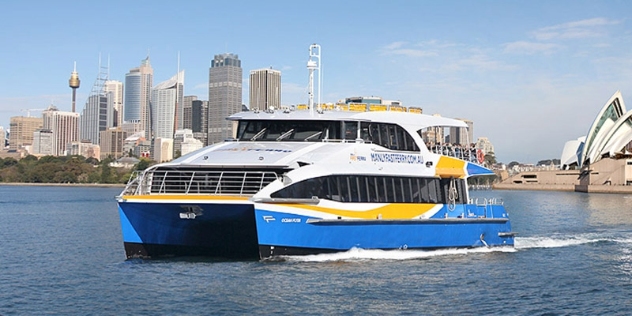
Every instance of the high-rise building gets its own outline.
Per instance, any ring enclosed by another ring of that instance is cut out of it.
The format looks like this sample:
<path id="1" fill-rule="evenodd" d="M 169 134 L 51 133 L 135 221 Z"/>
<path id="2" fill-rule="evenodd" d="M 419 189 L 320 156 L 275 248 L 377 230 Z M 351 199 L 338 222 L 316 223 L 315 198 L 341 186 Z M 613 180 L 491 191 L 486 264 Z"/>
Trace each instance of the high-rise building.
<path id="1" fill-rule="evenodd" d="M 209 72 L 208 139 L 207 144 L 213 144 L 233 137 L 233 126 L 232 122 L 226 120 L 227 117 L 242 110 L 242 73 L 241 62 L 236 54 L 227 53 L 225 54 L 215 55 L 210 67 Z"/>
<path id="2" fill-rule="evenodd" d="M 450 138 L 448 142 L 456 145 L 457 144 L 464 146 L 467 146 L 474 142 L 473 133 L 473 123 L 471 120 L 463 119 L 457 119 L 466 123 L 468 126 L 467 128 L 461 127 L 451 127 L 449 133 Z"/>
<path id="3" fill-rule="evenodd" d="M 29 146 L 33 144 L 33 133 L 38 129 L 42 128 L 43 124 L 43 119 L 35 117 L 21 117 L 10 117 L 10 124 L 9 147 L 10 150 L 17 150 L 22 148 L 25 146 Z"/>
<path id="4" fill-rule="evenodd" d="M 119 127 L 114 127 L 101 132 L 100 139 L 100 147 L 101 151 L 100 160 L 102 160 L 110 156 L 116 159 L 122 157 L 125 153 L 123 148 L 125 141 L 127 137 L 127 133 Z"/>
<path id="5" fill-rule="evenodd" d="M 271 69 L 259 69 L 250 71 L 249 100 L 249 108 L 252 109 L 266 110 L 270 108 L 279 109 L 281 104 L 281 75 L 280 71 Z"/>
<path id="6" fill-rule="evenodd" d="M 207 117 L 208 111 L 208 101 L 198 100 L 193 100 L 191 110 L 192 116 L 191 129 L 193 132 L 193 136 L 204 144 L 208 144 L 208 121 Z"/>
<path id="7" fill-rule="evenodd" d="M 80 132 L 79 139 L 82 141 L 88 141 L 94 144 L 99 144 L 100 140 L 100 132 L 114 126 L 114 116 L 112 113 L 114 112 L 113 103 L 111 98 L 112 94 L 99 93 L 99 94 L 90 95 L 87 100 L 84 108 L 81 114 L 80 121 Z"/>
<path id="8" fill-rule="evenodd" d="M 170 79 L 160 83 L 153 88 L 151 96 L 152 128 L 154 138 L 172 139 L 177 128 L 177 109 L 183 102 L 183 91 L 184 71 L 180 71 Z"/>
<path id="9" fill-rule="evenodd" d="M 107 80 L 104 86 L 105 92 L 112 95 L 108 97 L 112 99 L 113 112 L 113 127 L 121 126 L 123 121 L 123 82 L 116 80 Z"/>
<path id="10" fill-rule="evenodd" d="M 139 122 L 141 130 L 145 131 L 145 137 L 149 138 L 151 131 L 150 124 L 151 120 L 150 113 L 150 94 L 153 83 L 153 68 L 151 67 L 149 57 L 142 61 L 140 66 L 130 70 L 125 79 L 124 104 L 124 113 L 123 120 L 126 122 Z"/>
<path id="11" fill-rule="evenodd" d="M 192 129 L 192 102 L 196 100 L 197 100 L 197 96 L 184 96 L 183 100 L 183 123 L 180 129 Z"/>
<path id="12" fill-rule="evenodd" d="M 42 112 L 43 128 L 48 129 L 52 131 L 52 156 L 59 156 L 66 155 L 67 145 L 70 143 L 79 141 L 78 140 L 79 113 L 59 111 L 55 106 L 51 105 L 46 110 Z"/>

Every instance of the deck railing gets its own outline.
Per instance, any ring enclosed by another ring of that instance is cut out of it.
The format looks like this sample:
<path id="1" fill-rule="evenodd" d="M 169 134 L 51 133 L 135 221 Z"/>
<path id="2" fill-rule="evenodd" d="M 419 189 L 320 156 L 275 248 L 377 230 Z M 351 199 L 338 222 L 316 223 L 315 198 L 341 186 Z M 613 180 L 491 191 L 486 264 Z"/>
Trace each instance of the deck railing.
<path id="1" fill-rule="evenodd" d="M 199 171 L 183 170 L 153 170 L 146 173 L 133 175 L 126 187 L 122 195 L 172 194 L 189 194 L 222 195 L 252 196 L 270 183 L 278 178 L 277 172 L 268 171 L 221 171 L 217 170 L 209 171 L 203 170 Z"/>

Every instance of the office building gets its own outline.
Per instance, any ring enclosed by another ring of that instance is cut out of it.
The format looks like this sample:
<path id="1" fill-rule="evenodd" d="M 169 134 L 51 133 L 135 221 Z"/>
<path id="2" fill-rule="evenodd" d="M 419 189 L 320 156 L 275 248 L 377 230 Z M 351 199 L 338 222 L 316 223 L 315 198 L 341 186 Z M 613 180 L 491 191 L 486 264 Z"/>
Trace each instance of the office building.
<path id="1" fill-rule="evenodd" d="M 183 100 L 183 123 L 181 127 L 178 128 L 182 129 L 192 129 L 192 105 L 193 101 L 197 100 L 197 96 L 184 96 Z"/>
<path id="2" fill-rule="evenodd" d="M 123 149 L 124 143 L 127 137 L 127 133 L 119 127 L 111 128 L 101 132 L 100 139 L 100 150 L 101 148 L 100 161 L 109 156 L 115 159 L 122 157 L 126 154 Z"/>
<path id="3" fill-rule="evenodd" d="M 183 89 L 184 71 L 180 71 L 170 79 L 160 83 L 152 89 L 151 100 L 152 124 L 154 138 L 173 139 L 175 131 L 178 125 L 177 110 L 183 103 Z"/>
<path id="4" fill-rule="evenodd" d="M 241 62 L 236 54 L 227 54 L 214 55 L 209 71 L 208 128 L 208 139 L 207 144 L 217 143 L 233 137 L 233 126 L 232 122 L 226 120 L 227 117 L 242 110 L 242 73 Z"/>
<path id="5" fill-rule="evenodd" d="M 113 127 L 117 127 L 122 125 L 123 121 L 123 94 L 124 96 L 123 84 L 121 81 L 115 80 L 107 80 L 104 85 L 104 89 L 105 93 L 110 95 L 109 98 L 111 99 L 113 110 Z"/>
<path id="6" fill-rule="evenodd" d="M 270 108 L 279 109 L 281 104 L 281 75 L 280 71 L 271 69 L 259 69 L 250 71 L 249 100 L 249 108 L 253 110 L 257 109 L 260 110 L 266 110 Z"/>
<path id="7" fill-rule="evenodd" d="M 465 119 L 457 119 L 466 123 L 468 127 L 467 128 L 463 127 L 450 127 L 449 139 L 445 141 L 454 145 L 458 144 L 462 146 L 467 146 L 474 143 L 473 130 L 473 122 L 469 120 Z"/>
<path id="8" fill-rule="evenodd" d="M 33 142 L 30 153 L 34 155 L 52 155 L 52 142 L 53 132 L 48 129 L 37 129 L 33 134 Z"/>
<path id="9" fill-rule="evenodd" d="M 10 120 L 9 148 L 11 150 L 16 150 L 21 149 L 26 146 L 29 146 L 33 144 L 33 134 L 37 129 L 41 129 L 43 126 L 43 119 L 34 117 L 21 117 L 11 117 Z"/>
<path id="10" fill-rule="evenodd" d="M 194 100 L 192 103 L 191 113 L 192 113 L 191 129 L 193 133 L 194 138 L 198 139 L 204 144 L 208 144 L 208 121 L 207 117 L 208 111 L 208 101 L 198 100 Z"/>
<path id="11" fill-rule="evenodd" d="M 114 126 L 114 109 L 111 97 L 112 93 L 103 93 L 93 94 L 88 97 L 86 104 L 81 114 L 80 121 L 80 132 L 79 139 L 82 141 L 88 141 L 94 144 L 99 144 L 100 140 L 100 132 Z"/>
<path id="12" fill-rule="evenodd" d="M 78 137 L 79 113 L 59 111 L 55 106 L 51 105 L 46 110 L 42 112 L 43 128 L 48 129 L 52 131 L 52 156 L 61 156 L 66 155 L 67 145 L 70 143 L 78 141 Z"/>
<path id="13" fill-rule="evenodd" d="M 140 130 L 145 131 L 145 137 L 149 139 L 151 131 L 150 124 L 151 120 L 150 115 L 150 95 L 153 82 L 153 69 L 150 63 L 149 56 L 142 61 L 140 66 L 132 69 L 126 74 L 125 81 L 123 119 L 126 122 L 138 122 Z"/>

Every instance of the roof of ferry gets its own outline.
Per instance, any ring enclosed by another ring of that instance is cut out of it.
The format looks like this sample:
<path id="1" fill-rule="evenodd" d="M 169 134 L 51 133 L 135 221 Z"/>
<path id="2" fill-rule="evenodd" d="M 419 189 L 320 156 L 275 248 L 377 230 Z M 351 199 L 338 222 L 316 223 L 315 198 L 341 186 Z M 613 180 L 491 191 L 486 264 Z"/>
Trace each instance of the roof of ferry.
<path id="1" fill-rule="evenodd" d="M 364 112 L 342 111 L 325 111 L 321 112 L 305 110 L 296 110 L 292 111 L 272 111 L 268 112 L 262 111 L 253 111 L 241 112 L 234 114 L 226 119 L 235 121 L 244 120 L 341 120 L 339 121 L 347 120 L 366 121 L 416 126 L 422 128 L 434 126 L 455 127 L 467 127 L 466 123 L 460 120 L 438 116 L 434 116 L 423 114 L 405 112 L 389 111 L 374 111 Z"/>

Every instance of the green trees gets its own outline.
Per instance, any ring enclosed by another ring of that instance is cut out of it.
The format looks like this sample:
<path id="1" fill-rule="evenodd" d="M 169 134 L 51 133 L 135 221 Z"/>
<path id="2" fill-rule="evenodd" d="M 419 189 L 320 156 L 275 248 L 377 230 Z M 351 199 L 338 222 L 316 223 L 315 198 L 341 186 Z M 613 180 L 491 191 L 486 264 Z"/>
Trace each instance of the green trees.
<path id="1" fill-rule="evenodd" d="M 114 160 L 110 157 L 99 162 L 97 159 L 91 158 L 86 159 L 81 156 L 45 156 L 40 158 L 30 155 L 19 160 L 9 157 L 4 159 L 0 158 L 0 182 L 52 183 L 126 183 L 129 178 L 130 171 L 123 169 L 113 168 L 108 165 Z"/>

